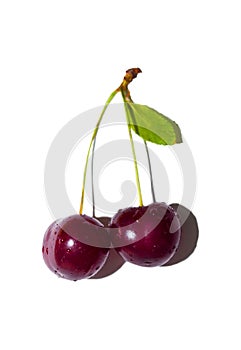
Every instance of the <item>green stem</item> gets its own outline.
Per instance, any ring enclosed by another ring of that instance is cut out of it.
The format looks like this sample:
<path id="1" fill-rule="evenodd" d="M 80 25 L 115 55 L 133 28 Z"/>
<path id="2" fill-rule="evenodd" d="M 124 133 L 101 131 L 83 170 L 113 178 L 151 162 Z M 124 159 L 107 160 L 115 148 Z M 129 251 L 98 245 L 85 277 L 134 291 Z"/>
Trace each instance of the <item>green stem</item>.
<path id="1" fill-rule="evenodd" d="M 141 189 L 139 175 L 137 160 L 134 143 L 133 140 L 130 123 L 129 113 L 126 103 L 128 103 L 128 101 L 126 97 L 124 89 L 121 88 L 121 91 L 124 103 L 128 128 L 128 131 L 131 145 L 134 163 L 136 179 L 137 189 L 138 190 L 139 204 L 141 206 L 143 206 L 143 203 Z"/>
<path id="2" fill-rule="evenodd" d="M 85 189 L 86 177 L 89 158 L 90 152 L 93 143 L 92 153 L 95 146 L 95 142 L 99 127 L 102 120 L 104 114 L 108 106 L 117 93 L 121 91 L 123 98 L 127 97 L 126 98 L 127 102 L 129 92 L 128 87 L 132 80 L 136 78 L 139 73 L 141 73 L 141 68 L 131 68 L 126 71 L 126 74 L 120 86 L 114 91 L 112 93 L 107 100 L 94 130 L 88 150 L 84 170 L 82 189 L 81 200 L 79 212 L 80 216 L 83 212 L 83 208 Z M 130 138 L 132 146 L 136 172 L 137 184 L 140 202 L 141 207 L 142 205 L 142 198 L 141 194 L 139 177 L 136 158 L 134 146 L 130 126 L 128 120 L 128 114 L 126 114 L 128 125 Z M 94 192 L 93 179 L 93 154 L 92 157 L 92 166 L 91 170 L 92 174 L 92 188 L 93 210 L 93 216 L 95 216 Z M 125 97 L 123 94 L 125 90 Z M 126 108 L 126 113 L 128 112 Z"/>
<path id="3" fill-rule="evenodd" d="M 98 132 L 99 127 L 105 112 L 108 106 L 117 93 L 120 91 L 119 88 L 114 91 L 111 94 L 107 100 L 99 118 L 94 130 L 91 140 L 88 150 L 87 154 L 86 159 L 84 170 L 83 180 L 82 187 L 81 199 L 79 213 L 81 215 L 83 211 L 84 198 L 85 192 L 85 187 L 86 179 L 88 164 L 89 157 L 91 149 L 93 142 L 95 139 Z"/>
<path id="4" fill-rule="evenodd" d="M 156 202 L 153 177 L 151 164 L 149 151 L 148 146 L 146 140 L 143 139 L 146 152 L 147 156 L 150 179 L 151 187 L 152 198 L 154 203 Z M 124 98 L 124 102 L 127 102 L 134 103 L 130 95 L 130 90 L 129 92 L 128 87 L 126 87 L 125 90 Z M 134 120 L 134 116 L 132 114 L 132 116 Z"/>
<path id="5" fill-rule="evenodd" d="M 95 199 L 94 182 L 94 155 L 96 143 L 96 139 L 98 138 L 95 138 L 93 144 L 92 148 L 91 163 L 91 181 L 92 197 L 92 217 L 95 217 Z"/>
<path id="6" fill-rule="evenodd" d="M 154 186 L 154 184 L 152 170 L 150 156 L 148 146 L 146 141 L 144 139 L 144 143 L 147 156 L 148 162 L 149 171 L 151 187 L 152 197 L 153 203 L 157 202 L 156 201 Z"/>

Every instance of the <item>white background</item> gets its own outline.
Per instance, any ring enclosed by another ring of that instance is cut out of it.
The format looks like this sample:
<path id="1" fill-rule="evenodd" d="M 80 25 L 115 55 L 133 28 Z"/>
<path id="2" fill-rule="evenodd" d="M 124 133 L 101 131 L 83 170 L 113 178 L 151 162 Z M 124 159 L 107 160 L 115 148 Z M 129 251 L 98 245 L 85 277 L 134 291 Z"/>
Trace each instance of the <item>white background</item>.
<path id="1" fill-rule="evenodd" d="M 0 1 L 1 63 L 0 67 L 1 155 L 1 313 L 1 349 L 69 349 L 73 348 L 94 349 L 204 349 L 240 349 L 240 235 L 240 140 L 239 122 L 241 109 L 240 98 L 241 71 L 240 36 L 241 29 L 239 1 L 205 1 L 152 1 L 144 2 L 124 1 L 31 1 Z M 195 253 L 185 262 L 169 268 L 146 269 L 127 265 L 108 279 L 72 282 L 56 278 L 45 266 L 41 254 L 43 234 L 52 220 L 45 198 L 43 180 L 45 159 L 51 143 L 56 134 L 68 121 L 86 110 L 103 104 L 111 91 L 119 85 L 126 69 L 139 66 L 143 72 L 131 85 L 133 100 L 155 108 L 178 122 L 195 158 L 198 177 L 197 193 L 193 210 L 198 219 L 200 230 L 200 240 Z"/>

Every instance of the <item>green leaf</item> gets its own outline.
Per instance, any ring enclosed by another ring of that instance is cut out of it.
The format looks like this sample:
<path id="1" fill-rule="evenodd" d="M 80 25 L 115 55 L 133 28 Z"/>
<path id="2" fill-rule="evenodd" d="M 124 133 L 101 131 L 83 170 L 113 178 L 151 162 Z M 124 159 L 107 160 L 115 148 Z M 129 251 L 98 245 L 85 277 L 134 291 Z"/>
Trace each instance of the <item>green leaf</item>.
<path id="1" fill-rule="evenodd" d="M 182 142 L 182 138 L 180 129 L 178 125 L 173 121 L 167 117 L 153 109 L 147 106 L 138 104 L 130 103 L 126 103 L 128 112 L 129 122 L 131 127 L 139 136 L 145 140 L 158 144 L 167 145 L 171 145 Z"/>

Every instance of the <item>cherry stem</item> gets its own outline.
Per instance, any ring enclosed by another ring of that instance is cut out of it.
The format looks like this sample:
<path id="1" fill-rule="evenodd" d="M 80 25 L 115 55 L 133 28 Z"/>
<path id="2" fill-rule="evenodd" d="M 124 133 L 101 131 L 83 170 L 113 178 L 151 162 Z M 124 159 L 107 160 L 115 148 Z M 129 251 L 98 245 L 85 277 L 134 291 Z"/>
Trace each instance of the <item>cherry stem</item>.
<path id="1" fill-rule="evenodd" d="M 148 146 L 146 140 L 143 140 L 144 142 L 146 152 L 148 161 L 148 169 L 150 177 L 151 188 L 152 198 L 153 202 L 156 202 L 155 192 L 154 189 L 154 185 L 152 169 L 151 164 L 149 151 Z M 126 84 L 123 82 L 124 83 L 123 90 L 121 89 L 124 102 L 125 103 L 134 103 L 131 97 L 130 92 L 128 88 L 128 84 Z M 138 177 L 137 183 L 139 182 L 138 169 L 137 171 L 137 179 Z M 126 107 L 126 111 L 127 115 L 129 113 Z M 128 119 L 130 119 L 129 116 Z M 123 91 L 124 89 L 124 93 Z M 128 71 L 127 72 L 128 74 Z"/>
<path id="2" fill-rule="evenodd" d="M 96 138 L 95 138 L 93 143 L 91 159 L 91 180 L 92 196 L 92 215 L 95 219 L 95 201 L 94 184 L 94 155 L 96 143 Z"/>
<path id="3" fill-rule="evenodd" d="M 125 109 L 129 135 L 133 156 L 135 169 L 137 189 L 138 190 L 139 200 L 140 206 L 143 206 L 143 202 L 142 198 L 138 167 L 134 144 L 131 130 L 129 112 L 126 103 L 132 102 L 128 88 L 129 83 L 136 78 L 141 71 L 139 68 L 133 68 L 126 71 L 126 74 L 120 86 L 114 91 L 111 94 L 107 100 L 94 130 L 88 150 L 85 163 L 83 179 L 82 188 L 81 201 L 80 205 L 79 214 L 81 215 L 83 211 L 86 179 L 88 164 L 91 148 L 92 148 L 91 174 L 92 192 L 93 217 L 95 217 L 95 207 L 94 184 L 94 153 L 96 142 L 96 138 L 99 128 L 101 122 L 105 112 L 108 106 L 117 93 L 121 92 L 124 102 Z M 151 166 L 149 154 L 146 142 L 144 140 L 146 149 L 151 179 L 153 201 L 155 201 L 155 197 L 154 192 L 152 176 Z"/>
<path id="4" fill-rule="evenodd" d="M 108 106 L 117 93 L 120 91 L 119 88 L 114 91 L 111 94 L 107 100 L 99 118 L 94 130 L 91 140 L 88 150 L 87 154 L 86 159 L 84 170 L 83 181 L 82 186 L 81 199 L 79 213 L 81 215 L 83 211 L 84 198 L 85 192 L 85 188 L 87 171 L 89 158 L 90 153 L 93 142 L 95 139 L 99 129 L 99 127 L 105 112 Z"/>
<path id="5" fill-rule="evenodd" d="M 148 162 L 149 174 L 150 176 L 151 190 L 153 203 L 157 202 L 156 201 L 155 193 L 154 189 L 154 185 L 152 169 L 151 164 L 149 151 L 148 146 L 146 140 L 144 140 L 144 143 L 147 156 Z"/>
<path id="6" fill-rule="evenodd" d="M 137 159 L 135 149 L 134 143 L 131 130 L 129 113 L 126 103 L 128 103 L 129 96 L 128 95 L 129 90 L 126 89 L 122 87 L 121 90 L 122 95 L 124 103 L 128 128 L 129 137 L 131 145 L 134 163 L 136 179 L 136 182 L 139 200 L 139 205 L 142 206 L 143 206 L 143 202 L 141 190 L 139 174 L 138 167 Z"/>

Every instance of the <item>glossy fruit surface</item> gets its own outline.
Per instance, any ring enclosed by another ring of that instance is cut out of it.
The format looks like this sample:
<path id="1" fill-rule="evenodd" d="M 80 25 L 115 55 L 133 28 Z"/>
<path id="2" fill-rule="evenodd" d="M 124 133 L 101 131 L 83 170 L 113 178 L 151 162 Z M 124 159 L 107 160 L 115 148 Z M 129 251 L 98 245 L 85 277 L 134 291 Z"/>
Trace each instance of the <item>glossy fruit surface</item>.
<path id="1" fill-rule="evenodd" d="M 101 223 L 97 220 L 85 215 L 74 215 L 63 219 L 57 220 L 50 225 L 45 234 L 43 241 L 42 251 L 44 260 L 49 269 L 60 277 L 72 280 L 77 280 L 90 277 L 99 271 L 104 264 L 109 254 L 107 234 Z"/>
<path id="2" fill-rule="evenodd" d="M 159 266 L 165 264 L 174 255 L 179 243 L 181 233 L 179 220 L 177 214 L 173 208 L 164 203 L 154 203 L 148 206 L 127 208 L 119 211 L 111 220 L 111 227 L 117 230 L 110 230 L 111 234 L 112 244 L 126 261 L 142 266 Z"/>
<path id="3" fill-rule="evenodd" d="M 111 275 L 121 268 L 121 267 L 125 262 L 125 261 L 118 252 L 114 248 L 110 248 L 109 254 L 103 266 L 102 267 L 91 279 L 98 279 L 110 276 Z M 111 218 L 107 217 L 99 217 L 98 220 L 105 226 L 103 227 L 108 227 L 111 220 Z"/>

